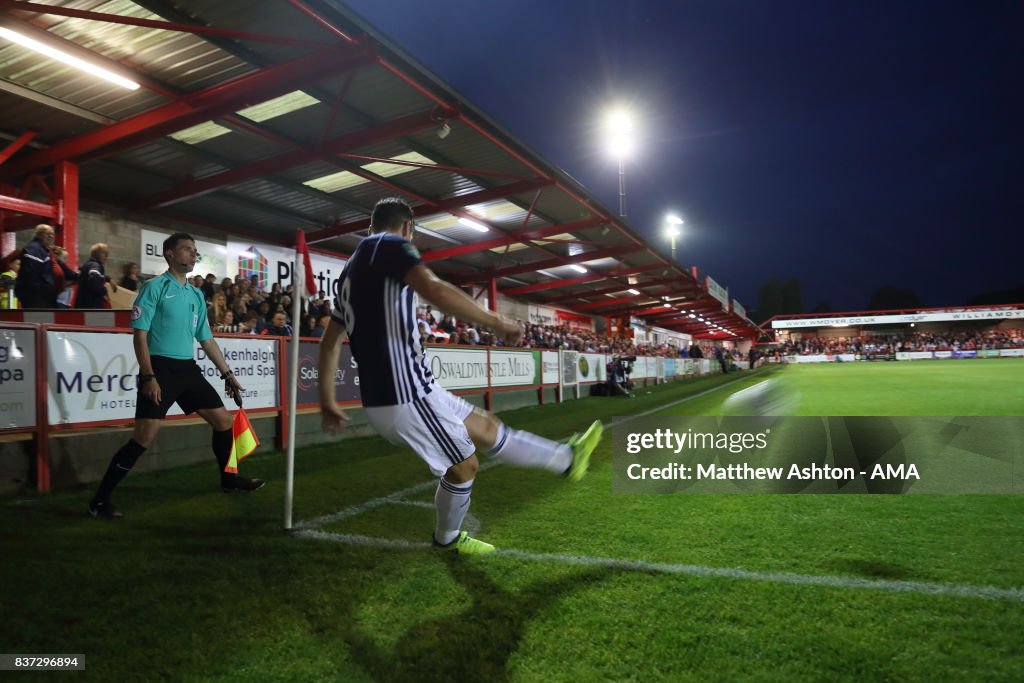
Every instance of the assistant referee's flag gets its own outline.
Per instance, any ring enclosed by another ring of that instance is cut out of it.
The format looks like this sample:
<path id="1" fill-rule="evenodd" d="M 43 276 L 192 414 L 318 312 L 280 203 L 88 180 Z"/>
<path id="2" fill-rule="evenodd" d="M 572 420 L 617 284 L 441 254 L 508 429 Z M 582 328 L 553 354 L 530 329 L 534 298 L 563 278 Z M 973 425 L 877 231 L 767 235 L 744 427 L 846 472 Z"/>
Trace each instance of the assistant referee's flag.
<path id="1" fill-rule="evenodd" d="M 247 417 L 244 410 L 240 407 L 234 418 L 232 427 L 233 435 L 233 441 L 229 459 L 224 472 L 238 474 L 238 463 L 252 453 L 259 445 L 259 441 L 254 430 Z"/>

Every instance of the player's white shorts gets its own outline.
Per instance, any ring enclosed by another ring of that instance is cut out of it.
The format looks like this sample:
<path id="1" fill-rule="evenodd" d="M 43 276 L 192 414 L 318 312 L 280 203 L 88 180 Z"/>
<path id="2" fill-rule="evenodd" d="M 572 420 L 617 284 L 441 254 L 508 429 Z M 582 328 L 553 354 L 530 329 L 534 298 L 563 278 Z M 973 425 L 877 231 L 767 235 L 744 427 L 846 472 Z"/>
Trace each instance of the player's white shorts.
<path id="1" fill-rule="evenodd" d="M 473 406 L 461 398 L 434 384 L 431 393 L 410 403 L 391 406 L 366 407 L 365 411 L 369 422 L 379 434 L 391 443 L 411 448 L 427 463 L 434 475 L 440 477 L 451 467 L 470 457 L 475 451 L 475 447 L 463 422 L 473 410 Z"/>

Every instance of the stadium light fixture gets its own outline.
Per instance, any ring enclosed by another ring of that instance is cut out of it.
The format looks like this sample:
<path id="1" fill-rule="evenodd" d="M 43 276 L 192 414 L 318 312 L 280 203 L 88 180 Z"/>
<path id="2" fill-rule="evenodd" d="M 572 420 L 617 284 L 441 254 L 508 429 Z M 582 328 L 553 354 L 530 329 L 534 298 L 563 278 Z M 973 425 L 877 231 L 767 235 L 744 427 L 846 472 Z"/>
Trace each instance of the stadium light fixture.
<path id="1" fill-rule="evenodd" d="M 464 217 L 459 217 L 457 222 L 464 226 L 469 227 L 483 233 L 489 232 L 489 228 L 481 223 Z"/>
<path id="2" fill-rule="evenodd" d="M 624 161 L 634 151 L 633 118 L 627 110 L 620 106 L 609 111 L 606 115 L 604 127 L 607 149 L 618 160 L 619 198 L 619 217 L 626 218 L 626 203 Z"/>
<path id="3" fill-rule="evenodd" d="M 580 265 L 576 264 L 571 264 L 571 268 L 577 272 L 582 273 L 587 273 L 588 271 L 586 268 Z"/>
<path id="4" fill-rule="evenodd" d="M 5 27 L 0 27 L 0 36 L 21 46 L 100 78 L 124 88 L 131 90 L 138 90 L 139 84 L 100 66 L 93 64 L 73 55 L 41 42 Z"/>
<path id="5" fill-rule="evenodd" d="M 672 260 L 675 262 L 676 256 L 676 239 L 681 236 L 681 227 L 684 223 L 683 219 L 674 214 L 668 214 L 665 219 L 666 226 L 665 233 L 670 238 Z"/>
<path id="6" fill-rule="evenodd" d="M 638 290 L 634 289 L 628 289 L 627 291 L 632 294 L 635 295 L 639 295 L 640 293 Z"/>

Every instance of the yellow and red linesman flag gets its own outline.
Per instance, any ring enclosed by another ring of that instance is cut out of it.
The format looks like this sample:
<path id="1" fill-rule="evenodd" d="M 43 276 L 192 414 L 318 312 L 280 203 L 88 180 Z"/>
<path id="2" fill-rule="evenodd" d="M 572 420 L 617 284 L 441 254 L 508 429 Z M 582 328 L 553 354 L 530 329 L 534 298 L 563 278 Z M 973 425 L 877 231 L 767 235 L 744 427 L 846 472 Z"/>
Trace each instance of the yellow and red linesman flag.
<path id="1" fill-rule="evenodd" d="M 259 441 L 254 430 L 247 417 L 244 410 L 240 407 L 234 418 L 232 427 L 233 435 L 233 441 L 229 459 L 224 472 L 238 474 L 238 463 L 252 453 L 259 445 Z"/>

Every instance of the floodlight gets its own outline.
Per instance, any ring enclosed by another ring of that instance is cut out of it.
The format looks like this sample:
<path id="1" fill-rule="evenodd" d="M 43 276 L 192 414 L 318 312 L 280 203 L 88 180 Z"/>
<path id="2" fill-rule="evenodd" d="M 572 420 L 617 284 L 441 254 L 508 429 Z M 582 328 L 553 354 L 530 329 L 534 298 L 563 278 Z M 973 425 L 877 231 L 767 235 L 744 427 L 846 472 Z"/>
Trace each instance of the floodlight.
<path id="1" fill-rule="evenodd" d="M 139 84 L 102 67 L 88 62 L 78 57 L 24 35 L 5 27 L 0 27 L 0 35 L 10 41 L 68 65 L 74 67 L 127 89 L 134 90 L 140 88 Z"/>
<path id="2" fill-rule="evenodd" d="M 469 227 L 481 232 L 489 232 L 489 228 L 481 223 L 474 220 L 463 217 L 459 217 L 458 222 L 464 226 Z"/>

